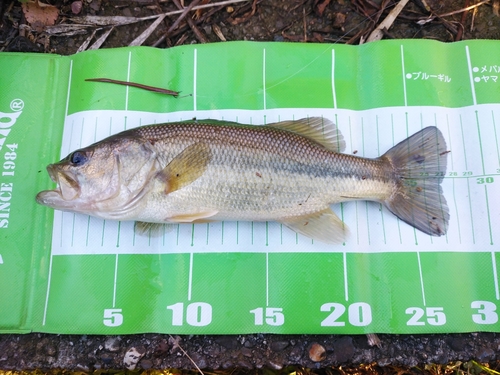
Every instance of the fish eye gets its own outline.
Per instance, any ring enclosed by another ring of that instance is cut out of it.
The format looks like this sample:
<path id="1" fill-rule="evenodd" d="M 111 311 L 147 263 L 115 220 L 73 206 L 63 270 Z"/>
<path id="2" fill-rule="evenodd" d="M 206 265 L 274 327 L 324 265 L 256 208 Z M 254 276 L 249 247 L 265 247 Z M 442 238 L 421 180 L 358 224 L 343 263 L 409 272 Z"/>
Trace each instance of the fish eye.
<path id="1" fill-rule="evenodd" d="M 80 166 L 84 164 L 88 159 L 86 155 L 83 152 L 79 151 L 75 151 L 70 157 L 70 161 L 73 165 L 78 166 Z"/>

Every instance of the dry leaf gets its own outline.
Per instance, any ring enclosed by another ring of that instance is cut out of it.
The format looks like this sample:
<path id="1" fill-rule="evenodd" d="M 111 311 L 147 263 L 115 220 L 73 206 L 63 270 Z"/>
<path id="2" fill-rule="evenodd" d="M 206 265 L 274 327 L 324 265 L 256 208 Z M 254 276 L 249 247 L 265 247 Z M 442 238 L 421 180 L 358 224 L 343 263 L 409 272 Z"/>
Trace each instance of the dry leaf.
<path id="1" fill-rule="evenodd" d="M 323 14 L 324 11 L 331 1 L 332 0 L 324 0 L 321 2 L 318 1 L 320 0 L 316 0 L 314 8 L 316 12 L 320 17 L 324 15 Z"/>
<path id="2" fill-rule="evenodd" d="M 42 31 L 46 26 L 50 26 L 54 25 L 58 17 L 59 13 L 57 7 L 47 4 L 42 3 L 37 0 L 33 0 L 33 1 L 22 3 L 23 12 L 28 23 L 32 25 L 37 31 Z"/>

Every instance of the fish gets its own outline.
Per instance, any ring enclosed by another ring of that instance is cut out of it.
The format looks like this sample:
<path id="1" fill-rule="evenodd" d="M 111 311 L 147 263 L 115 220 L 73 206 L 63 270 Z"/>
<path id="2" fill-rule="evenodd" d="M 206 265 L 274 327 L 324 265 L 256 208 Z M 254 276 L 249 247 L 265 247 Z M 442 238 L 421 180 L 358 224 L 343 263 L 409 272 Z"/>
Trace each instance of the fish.
<path id="1" fill-rule="evenodd" d="M 378 158 L 365 158 L 344 153 L 346 143 L 338 127 L 331 120 L 321 117 L 311 117 L 292 121 L 284 121 L 259 126 L 212 120 L 198 120 L 142 126 L 121 132 L 89 146 L 76 150 L 60 161 L 47 166 L 48 175 L 58 186 L 52 190 L 41 191 L 36 197 L 37 203 L 59 210 L 85 214 L 108 220 L 135 221 L 138 228 L 173 223 L 196 223 L 218 221 L 277 221 L 298 233 L 327 244 L 337 244 L 347 241 L 348 227 L 332 210 L 330 205 L 355 200 L 366 200 L 379 202 L 400 219 L 422 232 L 432 236 L 446 235 L 449 219 L 449 211 L 441 185 L 446 172 L 447 158 L 446 142 L 440 130 L 434 126 L 424 128 L 399 143 Z"/>

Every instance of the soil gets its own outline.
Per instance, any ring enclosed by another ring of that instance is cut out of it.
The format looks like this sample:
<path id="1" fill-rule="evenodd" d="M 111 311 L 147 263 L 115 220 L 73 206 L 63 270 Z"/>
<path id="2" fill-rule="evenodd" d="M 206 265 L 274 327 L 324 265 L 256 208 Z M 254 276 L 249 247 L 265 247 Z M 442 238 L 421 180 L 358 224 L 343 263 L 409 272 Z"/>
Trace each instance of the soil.
<path id="1" fill-rule="evenodd" d="M 380 335 L 381 347 L 369 345 L 366 336 L 300 335 L 177 336 L 150 334 L 120 336 L 54 335 L 34 333 L 23 335 L 0 335 L 0 369 L 9 370 L 44 369 L 62 369 L 87 372 L 111 369 L 160 369 L 164 368 L 193 369 L 195 364 L 202 369 L 259 369 L 286 370 L 289 365 L 315 369 L 350 367 L 355 372 L 425 372 L 436 373 L 447 372 L 478 373 L 482 370 L 477 363 L 489 363 L 492 368 L 498 368 L 500 357 L 500 335 L 493 333 L 480 333 L 433 335 Z M 179 14 L 165 18 L 143 44 L 163 48 L 184 44 L 238 40 L 275 41 L 358 44 L 364 41 L 375 27 L 392 9 L 396 2 L 389 0 L 251 0 L 207 9 L 179 20 Z M 466 39 L 500 39 L 500 19 L 498 15 L 498 1 L 490 1 L 465 12 L 461 10 L 470 4 L 468 0 L 453 1 L 415 0 L 407 4 L 390 29 L 384 31 L 384 38 L 424 38 L 450 42 Z M 0 0 L 0 51 L 35 52 L 67 55 L 75 53 L 88 40 L 90 46 L 111 27 L 87 26 L 77 35 L 54 35 L 45 11 L 33 19 L 17 0 Z M 110 16 L 145 17 L 176 10 L 183 5 L 175 0 L 44 0 L 55 7 L 55 21 L 57 25 L 78 23 L 70 18 L 89 15 Z M 142 21 L 114 28 L 100 48 L 126 47 L 154 21 Z M 216 3 L 204 0 L 197 3 Z M 171 28 L 178 19 L 178 27 Z"/>

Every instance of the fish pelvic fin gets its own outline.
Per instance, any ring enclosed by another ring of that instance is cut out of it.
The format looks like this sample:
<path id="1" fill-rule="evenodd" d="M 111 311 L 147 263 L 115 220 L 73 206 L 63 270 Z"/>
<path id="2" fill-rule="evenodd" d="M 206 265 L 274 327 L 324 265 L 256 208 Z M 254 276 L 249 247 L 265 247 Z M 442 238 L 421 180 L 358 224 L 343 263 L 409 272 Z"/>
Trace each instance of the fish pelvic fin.
<path id="1" fill-rule="evenodd" d="M 156 177 L 165 182 L 165 193 L 168 194 L 189 185 L 203 175 L 207 168 L 212 156 L 210 148 L 206 143 L 196 143 L 189 146 L 176 156 Z"/>
<path id="2" fill-rule="evenodd" d="M 388 209 L 405 222 L 425 233 L 434 236 L 441 236 L 447 233 L 449 217 L 449 211 L 446 200 L 442 192 L 441 182 L 446 173 L 447 161 L 447 153 L 445 139 L 438 128 L 431 126 L 423 129 L 396 145 L 379 159 L 385 159 L 391 164 L 396 180 L 396 187 L 393 193 L 384 203 Z"/>
<path id="3" fill-rule="evenodd" d="M 342 134 L 335 124 L 328 119 L 321 117 L 310 117 L 301 119 L 268 124 L 269 126 L 292 132 L 313 140 L 330 150 L 336 152 L 342 152 L 346 149 L 346 144 Z"/>
<path id="4" fill-rule="evenodd" d="M 168 217 L 166 221 L 173 223 L 204 223 L 211 222 L 210 218 L 218 214 L 218 210 L 205 210 L 207 211 L 202 211 L 194 213 L 184 214 L 180 214 Z"/>
<path id="5" fill-rule="evenodd" d="M 330 208 L 311 214 L 297 217 L 293 217 L 282 220 L 280 222 L 294 231 L 307 237 L 329 244 L 339 244 L 345 241 L 345 240 L 348 235 L 348 228 Z"/>

